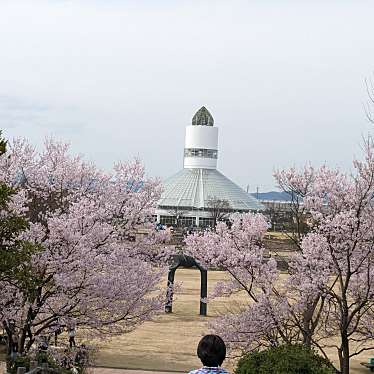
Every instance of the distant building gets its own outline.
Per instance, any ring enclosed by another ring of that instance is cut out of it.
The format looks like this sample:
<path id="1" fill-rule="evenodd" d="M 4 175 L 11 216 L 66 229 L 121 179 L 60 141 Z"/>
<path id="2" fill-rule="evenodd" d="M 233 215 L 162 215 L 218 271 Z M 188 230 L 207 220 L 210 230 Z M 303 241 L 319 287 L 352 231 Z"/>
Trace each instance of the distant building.
<path id="1" fill-rule="evenodd" d="M 309 213 L 305 208 L 301 198 L 297 204 L 292 198 L 290 194 L 282 192 L 268 192 L 270 193 L 255 194 L 259 196 L 259 200 L 265 208 L 264 214 L 267 216 L 271 224 L 271 229 L 277 231 L 276 230 L 293 232 L 299 224 L 299 230 L 306 230 L 311 223 L 311 217 Z M 297 214 L 299 217 L 299 221 L 297 224 L 296 218 Z M 273 197 L 275 200 L 269 200 L 269 197 Z"/>
<path id="2" fill-rule="evenodd" d="M 291 212 L 293 208 L 293 204 L 291 201 L 271 200 L 265 200 L 259 199 L 260 203 L 264 206 L 266 210 L 275 210 L 281 212 Z"/>
<path id="3" fill-rule="evenodd" d="M 186 128 L 183 169 L 164 182 L 164 189 L 156 211 L 157 217 L 157 222 L 168 225 L 193 226 L 214 226 L 213 214 L 215 201 L 224 201 L 226 213 L 237 212 L 261 211 L 266 208 L 254 197 L 249 194 L 217 170 L 218 148 L 218 128 L 214 126 L 214 119 L 206 108 L 202 107 L 197 111 L 192 120 L 192 124 Z"/>

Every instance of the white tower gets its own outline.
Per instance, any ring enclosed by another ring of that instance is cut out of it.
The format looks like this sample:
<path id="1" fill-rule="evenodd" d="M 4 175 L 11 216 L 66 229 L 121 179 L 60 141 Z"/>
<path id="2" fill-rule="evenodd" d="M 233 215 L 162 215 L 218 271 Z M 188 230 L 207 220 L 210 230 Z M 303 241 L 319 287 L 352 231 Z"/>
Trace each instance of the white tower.
<path id="1" fill-rule="evenodd" d="M 184 168 L 189 168 L 216 169 L 217 165 L 218 151 L 218 127 L 213 127 L 214 123 L 213 118 L 209 111 L 203 106 L 197 111 L 192 120 L 192 125 L 188 126 L 187 125 L 185 138 L 184 161 Z"/>
<path id="2" fill-rule="evenodd" d="M 188 227 L 195 226 L 208 227 L 216 224 L 215 218 L 212 218 L 212 202 L 215 200 L 227 202 L 228 208 L 225 209 L 230 213 L 236 212 L 260 211 L 266 209 L 257 200 L 217 170 L 218 146 L 218 128 L 213 126 L 214 122 L 213 117 L 205 107 L 201 107 L 194 116 L 190 125 L 186 129 L 183 169 L 166 180 L 163 184 L 164 188 L 156 210 L 156 221 L 166 225 L 172 225 Z"/>

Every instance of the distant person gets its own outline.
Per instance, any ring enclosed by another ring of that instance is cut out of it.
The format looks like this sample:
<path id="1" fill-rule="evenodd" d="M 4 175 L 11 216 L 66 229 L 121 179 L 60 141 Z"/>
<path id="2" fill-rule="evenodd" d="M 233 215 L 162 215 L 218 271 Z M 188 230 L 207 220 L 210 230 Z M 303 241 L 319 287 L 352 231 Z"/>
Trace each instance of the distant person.
<path id="1" fill-rule="evenodd" d="M 224 342 L 219 336 L 215 335 L 205 335 L 200 341 L 197 348 L 197 355 L 201 361 L 203 365 L 203 367 L 199 369 L 191 371 L 189 374 L 229 374 L 225 369 L 221 368 L 221 366 L 226 357 L 226 347 Z"/>
<path id="2" fill-rule="evenodd" d="M 17 329 L 14 329 L 14 331 L 12 337 L 12 351 L 17 352 L 18 352 L 18 344 L 19 342 L 18 337 L 18 333 Z"/>
<path id="3" fill-rule="evenodd" d="M 10 356 L 12 360 L 14 360 L 19 356 L 18 349 L 18 341 L 19 343 L 18 336 L 18 332 L 16 328 L 12 324 L 11 328 L 12 333 L 10 342 L 11 342 L 10 352 Z"/>
<path id="4" fill-rule="evenodd" d="M 75 364 L 80 367 L 86 367 L 88 364 L 88 351 L 86 346 L 84 345 L 86 344 L 82 344 L 79 348 L 75 357 Z"/>
<path id="5" fill-rule="evenodd" d="M 59 326 L 55 329 L 54 334 L 54 341 L 56 347 L 58 343 L 58 336 L 63 332 L 63 328 L 60 326 Z"/>
<path id="6" fill-rule="evenodd" d="M 75 347 L 76 347 L 75 338 L 75 328 L 73 327 L 72 326 L 69 330 L 69 342 L 70 348 Z"/>
<path id="7" fill-rule="evenodd" d="M 69 370 L 71 369 L 72 365 L 72 361 L 69 355 L 69 351 L 70 350 L 66 349 L 64 350 L 64 354 L 61 361 L 61 366 L 66 369 Z"/>
<path id="8" fill-rule="evenodd" d="M 39 351 L 46 352 L 47 352 L 49 344 L 48 339 L 48 337 L 43 335 L 43 336 L 40 337 L 40 341 L 38 347 Z"/>

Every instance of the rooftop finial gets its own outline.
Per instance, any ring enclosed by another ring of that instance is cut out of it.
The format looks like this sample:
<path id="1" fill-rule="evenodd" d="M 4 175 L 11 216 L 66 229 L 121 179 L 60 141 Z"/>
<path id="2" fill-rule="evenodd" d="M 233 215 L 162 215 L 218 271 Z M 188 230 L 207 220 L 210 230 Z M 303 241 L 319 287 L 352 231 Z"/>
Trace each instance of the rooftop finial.
<path id="1" fill-rule="evenodd" d="M 213 126 L 214 124 L 214 120 L 212 116 L 208 110 L 203 106 L 196 112 L 196 113 L 193 117 L 192 121 L 192 125 L 195 126 Z"/>

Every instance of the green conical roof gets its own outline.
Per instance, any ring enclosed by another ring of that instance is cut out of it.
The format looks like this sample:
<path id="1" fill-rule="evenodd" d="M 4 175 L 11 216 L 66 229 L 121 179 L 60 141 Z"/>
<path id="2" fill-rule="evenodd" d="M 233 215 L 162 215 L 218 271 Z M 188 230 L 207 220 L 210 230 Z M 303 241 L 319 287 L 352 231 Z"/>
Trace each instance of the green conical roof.
<path id="1" fill-rule="evenodd" d="M 214 120 L 212 116 L 208 110 L 203 106 L 196 112 L 192 120 L 192 125 L 195 126 L 213 126 L 214 124 Z"/>

